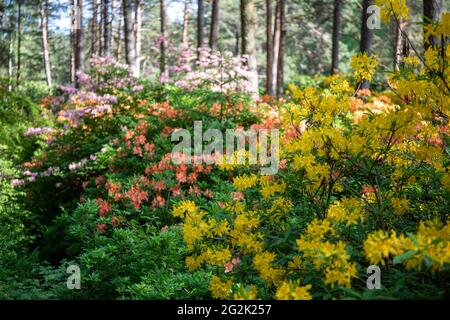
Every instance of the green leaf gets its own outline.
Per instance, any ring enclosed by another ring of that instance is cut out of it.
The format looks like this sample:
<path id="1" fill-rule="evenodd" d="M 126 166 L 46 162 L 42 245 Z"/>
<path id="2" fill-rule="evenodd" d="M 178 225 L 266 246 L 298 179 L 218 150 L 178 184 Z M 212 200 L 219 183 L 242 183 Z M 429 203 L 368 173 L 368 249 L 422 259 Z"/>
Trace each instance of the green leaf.
<path id="1" fill-rule="evenodd" d="M 432 261 L 430 257 L 428 256 L 430 255 L 426 255 L 423 260 L 427 268 L 430 268 L 432 265 Z"/>
<path id="2" fill-rule="evenodd" d="M 408 260 L 418 252 L 415 250 L 411 250 L 407 252 L 402 254 L 395 257 L 394 257 L 393 261 L 394 265 L 403 263 L 404 262 L 407 260 Z"/>
<path id="3" fill-rule="evenodd" d="M 416 246 L 419 246 L 418 240 L 417 239 L 413 233 L 408 232 L 406 233 L 409 238 L 413 241 Z"/>
<path id="4" fill-rule="evenodd" d="M 361 300 L 363 299 L 363 295 L 356 291 L 350 288 L 342 287 L 339 288 L 350 296 L 346 298 L 355 298 Z"/>

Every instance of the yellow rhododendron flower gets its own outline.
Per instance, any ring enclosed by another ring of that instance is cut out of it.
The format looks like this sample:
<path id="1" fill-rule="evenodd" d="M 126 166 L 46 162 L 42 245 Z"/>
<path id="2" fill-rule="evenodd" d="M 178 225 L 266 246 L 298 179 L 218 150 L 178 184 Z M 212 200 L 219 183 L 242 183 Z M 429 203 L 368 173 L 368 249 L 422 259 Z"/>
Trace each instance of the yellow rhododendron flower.
<path id="1" fill-rule="evenodd" d="M 290 281 L 288 282 L 284 281 L 277 289 L 275 296 L 276 300 L 312 300 L 312 296 L 309 291 L 313 287 L 310 285 L 302 286 L 298 286 L 298 282 L 294 282 Z"/>
<path id="2" fill-rule="evenodd" d="M 239 191 L 243 191 L 256 185 L 258 181 L 258 177 L 255 175 L 242 175 L 244 176 L 239 176 L 234 178 L 233 180 L 233 184 L 235 188 Z"/>
<path id="3" fill-rule="evenodd" d="M 211 280 L 210 283 L 210 288 L 213 298 L 217 298 L 222 299 L 229 297 L 231 293 L 231 289 L 233 285 L 233 283 L 232 279 L 231 279 L 227 281 L 222 281 L 219 277 L 214 275 Z"/>
<path id="4" fill-rule="evenodd" d="M 352 57 L 351 66 L 354 70 L 354 76 L 357 82 L 362 82 L 360 81 L 366 80 L 370 81 L 372 78 L 379 63 L 379 58 L 375 55 L 370 56 L 365 52 Z"/>
<path id="5" fill-rule="evenodd" d="M 391 203 L 394 209 L 397 214 L 401 215 L 408 211 L 409 209 L 409 200 L 404 198 L 400 199 L 401 198 L 392 198 L 391 201 Z"/>

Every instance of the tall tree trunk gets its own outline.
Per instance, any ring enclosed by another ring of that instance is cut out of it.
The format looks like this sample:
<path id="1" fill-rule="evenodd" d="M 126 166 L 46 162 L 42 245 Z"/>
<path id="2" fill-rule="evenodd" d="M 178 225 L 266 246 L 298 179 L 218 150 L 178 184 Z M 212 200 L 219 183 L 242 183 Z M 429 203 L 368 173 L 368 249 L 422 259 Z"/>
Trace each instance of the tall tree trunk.
<path id="1" fill-rule="evenodd" d="M 256 50 L 255 36 L 257 25 L 257 16 L 256 9 L 254 4 L 254 0 L 240 0 L 241 22 L 242 50 L 242 54 L 249 56 L 248 57 L 248 65 L 250 73 L 249 80 L 250 87 L 250 91 L 254 94 L 255 97 L 258 97 L 258 75 L 257 71 Z"/>
<path id="2" fill-rule="evenodd" d="M 16 80 L 16 86 L 18 87 L 20 84 L 21 61 L 21 52 L 22 32 L 22 1 L 24 0 L 18 0 L 18 6 L 17 27 L 17 41 L 18 39 L 17 45 L 17 49 Z"/>
<path id="3" fill-rule="evenodd" d="M 75 0 L 70 0 L 70 9 L 71 25 L 70 29 L 71 47 L 71 70 L 70 75 L 71 83 L 75 85 L 76 77 L 76 49 L 77 51 L 76 43 L 76 39 L 77 39 L 76 35 L 77 31 L 76 22 L 76 17 Z"/>
<path id="4" fill-rule="evenodd" d="M 0 0 L 0 32 L 6 32 L 8 39 L 8 71 L 7 69 L 8 75 L 8 91 L 12 91 L 13 75 L 13 44 L 14 46 L 13 37 L 13 31 L 11 27 L 8 22 L 8 18 L 6 15 L 6 6 L 3 1 Z"/>
<path id="5" fill-rule="evenodd" d="M 75 68 L 76 72 L 83 71 L 84 69 L 84 63 L 83 40 L 83 1 L 81 0 L 77 0 L 76 21 L 76 30 L 77 28 L 76 37 L 76 47 L 75 64 Z M 78 84 L 79 86 L 78 80 L 77 78 L 75 82 L 77 86 Z"/>
<path id="6" fill-rule="evenodd" d="M 1 28 L 5 27 L 4 26 L 5 22 L 5 16 L 6 18 L 5 11 L 6 7 L 2 0 L 0 0 L 0 30 L 3 31 L 5 30 Z"/>
<path id="7" fill-rule="evenodd" d="M 102 42 L 102 49 L 101 51 L 103 56 L 105 56 L 110 55 L 111 47 L 111 23 L 109 10 L 110 8 L 110 1 L 108 0 L 102 0 L 102 15 L 103 29 L 102 33 L 103 37 Z"/>
<path id="8" fill-rule="evenodd" d="M 270 96 L 274 96 L 273 83 L 273 69 L 274 57 L 273 46 L 274 48 L 273 39 L 273 11 L 272 0 L 266 0 L 266 93 Z"/>
<path id="9" fill-rule="evenodd" d="M 240 55 L 241 44 L 240 40 L 241 40 L 240 26 L 237 26 L 237 27 L 235 31 L 235 47 L 234 52 L 235 56 L 236 56 Z"/>
<path id="10" fill-rule="evenodd" d="M 13 47 L 14 49 L 14 43 L 13 30 L 9 30 L 8 34 L 9 38 L 8 58 L 8 91 L 12 91 L 13 83 L 13 66 L 14 52 Z"/>
<path id="11" fill-rule="evenodd" d="M 142 26 L 142 5 L 141 0 L 136 0 L 135 15 L 135 24 L 134 31 L 135 29 L 136 49 L 136 76 L 139 77 L 140 75 L 141 50 L 142 42 L 141 40 L 142 36 L 141 30 Z"/>
<path id="12" fill-rule="evenodd" d="M 285 0 L 279 0 L 280 20 L 280 32 L 279 47 L 277 71 L 277 97 L 280 98 L 283 94 L 284 71 L 284 39 L 286 34 L 286 30 L 285 7 Z"/>
<path id="13" fill-rule="evenodd" d="M 182 43 L 184 47 L 188 47 L 188 34 L 189 16 L 189 0 L 184 0 L 183 22 L 183 24 Z"/>
<path id="14" fill-rule="evenodd" d="M 197 20 L 197 49 L 202 48 L 204 45 L 204 5 L 203 0 L 198 0 Z"/>
<path id="15" fill-rule="evenodd" d="M 373 5 L 373 0 L 363 0 L 363 9 L 361 23 L 361 27 L 360 50 L 361 53 L 365 52 L 369 55 L 373 54 L 372 53 L 372 45 L 374 33 L 374 30 L 368 27 L 368 21 L 369 17 L 368 10 L 369 6 Z M 367 88 L 371 87 L 370 86 L 369 82 L 365 80 L 360 86 L 361 89 Z"/>
<path id="16" fill-rule="evenodd" d="M 110 24 L 110 29 L 109 27 L 110 35 L 109 34 L 110 42 L 110 55 L 113 55 L 113 51 L 114 35 L 114 23 L 116 20 L 116 5 L 115 0 L 110 0 L 111 5 Z"/>
<path id="17" fill-rule="evenodd" d="M 108 33 L 108 42 L 109 54 L 111 54 L 112 50 L 112 43 L 113 31 L 113 27 L 115 19 L 114 7 L 114 0 L 109 0 L 110 6 L 109 24 Z"/>
<path id="18" fill-rule="evenodd" d="M 424 30 L 430 23 L 435 22 L 439 20 L 443 10 L 443 0 L 423 0 L 423 16 Z M 436 37 L 432 36 L 428 40 L 424 38 L 424 47 L 425 51 L 430 47 L 434 47 L 438 46 L 439 41 Z"/>
<path id="19" fill-rule="evenodd" d="M 374 33 L 374 30 L 369 28 L 368 25 L 368 21 L 369 15 L 367 11 L 369 6 L 373 5 L 373 0 L 363 0 L 363 8 L 361 26 L 360 50 L 360 52 L 367 52 L 369 56 L 370 55 L 372 54 L 372 45 Z"/>
<path id="20" fill-rule="evenodd" d="M 403 31 L 407 34 L 406 35 L 402 37 L 402 57 L 408 57 L 410 54 L 410 43 L 408 41 L 407 36 L 408 38 L 407 30 L 405 30 Z"/>
<path id="21" fill-rule="evenodd" d="M 165 55 L 166 47 L 166 38 L 165 40 L 166 32 L 166 15 L 165 0 L 160 0 L 160 32 L 161 36 L 160 47 L 160 76 L 162 77 L 166 75 L 166 59 Z"/>
<path id="22" fill-rule="evenodd" d="M 272 91 L 275 95 L 276 91 L 277 77 L 279 54 L 279 48 L 281 32 L 280 15 L 280 8 L 278 0 L 276 3 L 275 14 L 275 19 L 273 37 L 273 54 L 272 77 Z"/>
<path id="23" fill-rule="evenodd" d="M 210 47 L 213 51 L 217 51 L 218 49 L 218 44 L 219 30 L 220 20 L 219 16 L 220 6 L 220 0 L 213 0 L 212 7 L 212 14 L 211 21 L 210 36 L 209 43 Z"/>
<path id="24" fill-rule="evenodd" d="M 125 46 L 126 60 L 127 64 L 129 65 L 133 75 L 136 76 L 137 73 L 136 48 L 135 34 L 133 28 L 133 11 L 132 2 L 128 0 L 122 0 L 124 23 Z"/>
<path id="25" fill-rule="evenodd" d="M 122 1 L 118 0 L 118 6 L 119 10 L 117 11 L 118 17 L 117 21 L 118 21 L 117 31 L 115 36 L 116 50 L 115 55 L 117 60 L 120 61 L 122 60 L 122 53 L 123 49 L 122 34 L 124 26 L 124 20 L 121 8 L 121 2 Z M 113 0 L 113 3 L 116 4 L 116 0 Z"/>
<path id="26" fill-rule="evenodd" d="M 403 54 L 403 37 L 401 31 L 403 28 L 404 24 L 402 18 L 398 18 L 399 24 L 398 26 L 394 20 L 393 23 L 393 27 L 395 30 L 394 36 L 393 55 L 393 70 L 397 72 L 400 68 L 400 66 Z"/>
<path id="27" fill-rule="evenodd" d="M 44 64 L 47 83 L 48 87 L 52 87 L 51 67 L 50 60 L 50 54 L 48 34 L 48 0 L 41 0 L 39 4 L 40 6 L 40 20 L 42 37 L 43 55 Z"/>
<path id="28" fill-rule="evenodd" d="M 337 73 L 339 68 L 339 48 L 340 40 L 341 18 L 341 12 L 342 0 L 334 0 L 333 23 L 332 47 L 332 57 L 331 74 Z"/>
<path id="29" fill-rule="evenodd" d="M 98 16 L 98 4 L 97 0 L 92 0 L 92 10 L 91 31 L 91 56 L 98 56 L 99 54 L 99 37 Z"/>

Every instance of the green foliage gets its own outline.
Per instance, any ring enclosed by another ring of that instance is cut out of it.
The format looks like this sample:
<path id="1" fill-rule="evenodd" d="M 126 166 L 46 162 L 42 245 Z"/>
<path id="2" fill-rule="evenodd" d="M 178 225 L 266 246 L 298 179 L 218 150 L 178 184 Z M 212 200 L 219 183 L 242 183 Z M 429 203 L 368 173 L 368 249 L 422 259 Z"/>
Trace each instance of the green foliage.
<path id="1" fill-rule="evenodd" d="M 36 140 L 32 138 L 28 140 L 23 134 L 28 127 L 44 125 L 49 123 L 45 115 L 40 113 L 40 109 L 32 101 L 29 97 L 19 92 L 9 92 L 0 87 L 0 157 L 10 159 L 18 163 L 27 161 L 32 155 L 38 146 Z"/>
<path id="2" fill-rule="evenodd" d="M 122 298 L 143 299 L 174 299 L 203 298 L 207 297 L 208 288 L 207 284 L 208 274 L 203 272 L 192 274 L 185 269 L 183 257 L 186 253 L 186 249 L 183 243 L 181 229 L 175 226 L 163 231 L 150 225 L 138 225 L 136 221 L 131 221 L 129 227 L 125 229 L 113 229 L 105 234 L 100 234 L 96 231 L 95 224 L 97 213 L 97 205 L 91 200 L 76 209 L 67 222 L 70 226 L 67 240 L 71 245 L 70 253 L 81 252 L 79 257 L 82 276 L 82 290 L 78 293 L 78 297 L 89 299 L 93 297 L 100 299 Z"/>
<path id="3" fill-rule="evenodd" d="M 47 299 L 65 299 L 76 298 L 73 291 L 67 289 L 66 283 L 67 279 L 66 268 L 70 263 L 64 261 L 56 268 L 44 262 L 40 262 L 35 255 L 27 257 L 19 257 L 14 265 L 8 267 L 13 268 L 14 273 L 0 274 L 0 299 L 16 299 L 23 300 L 36 299 L 40 300 Z"/>
<path id="4" fill-rule="evenodd" d="M 24 222 L 29 217 L 30 213 L 26 211 L 20 203 L 24 195 L 23 193 L 14 189 L 6 178 L 13 176 L 17 173 L 12 167 L 12 163 L 0 158 L 0 243 L 0 264 L 13 262 L 19 252 L 23 251 L 25 243 L 29 240 L 25 234 L 24 229 L 25 229 Z M 3 266 L 0 270 L 4 270 Z"/>

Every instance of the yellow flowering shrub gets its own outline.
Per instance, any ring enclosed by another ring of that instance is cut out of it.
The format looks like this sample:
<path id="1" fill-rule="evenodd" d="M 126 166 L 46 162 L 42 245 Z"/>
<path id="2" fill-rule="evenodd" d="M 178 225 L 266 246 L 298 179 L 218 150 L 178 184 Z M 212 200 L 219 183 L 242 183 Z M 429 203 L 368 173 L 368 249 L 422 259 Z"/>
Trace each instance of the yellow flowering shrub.
<path id="1" fill-rule="evenodd" d="M 311 294 L 309 292 L 310 288 L 311 290 L 311 285 L 301 286 L 296 285 L 296 283 L 294 283 L 290 281 L 291 282 L 283 282 L 277 289 L 277 291 L 275 297 L 278 300 L 311 300 L 312 298 Z"/>
<path id="2" fill-rule="evenodd" d="M 406 0 L 375 0 L 375 4 L 381 8 L 381 17 L 385 22 L 389 22 L 389 18 L 395 16 L 396 18 L 400 18 L 406 20 L 409 18 L 409 9 L 407 5 Z"/>
<path id="3" fill-rule="evenodd" d="M 227 298 L 230 294 L 231 293 L 232 281 L 230 280 L 226 281 L 222 281 L 219 277 L 215 276 L 213 276 L 211 280 L 210 287 L 213 298 Z"/>
<path id="4" fill-rule="evenodd" d="M 366 52 L 352 57 L 351 66 L 354 70 L 354 76 L 357 82 L 360 82 L 364 80 L 371 80 L 375 72 L 377 66 L 379 62 L 377 56 L 369 56 Z"/>
<path id="5" fill-rule="evenodd" d="M 397 284 L 414 282 L 424 276 L 432 280 L 436 296 L 445 289 L 445 277 L 439 276 L 448 271 L 450 264 L 450 226 L 448 218 L 450 194 L 449 139 L 448 120 L 450 116 L 450 70 L 442 64 L 450 61 L 450 44 L 443 50 L 429 48 L 421 58 L 413 55 L 403 58 L 404 69 L 389 75 L 386 80 L 391 90 L 381 93 L 359 90 L 360 82 L 373 79 L 378 62 L 377 57 L 360 54 L 352 58 L 353 78 L 336 75 L 324 80 L 322 86 L 301 89 L 290 84 L 288 100 L 277 104 L 278 128 L 282 131 L 280 147 L 280 169 L 275 176 L 260 176 L 257 164 L 243 167 L 222 166 L 229 180 L 219 201 L 212 200 L 205 206 L 185 201 L 173 207 L 173 216 L 183 222 L 184 238 L 190 253 L 185 262 L 189 270 L 204 268 L 212 272 L 211 291 L 214 298 L 257 299 L 285 299 L 338 298 L 347 297 L 348 292 L 366 292 L 367 267 L 374 264 L 382 268 L 383 278 L 393 287 Z M 404 0 L 379 1 L 386 17 L 407 18 Z M 449 36 L 450 15 L 444 14 L 442 22 L 432 27 L 429 34 Z M 396 290 L 385 287 L 385 294 L 396 297 Z"/>
<path id="6" fill-rule="evenodd" d="M 430 267 L 435 270 L 442 269 L 446 264 L 450 264 L 450 223 L 443 226 L 438 222 L 426 221 L 420 223 L 417 233 L 406 236 L 400 233 L 399 237 L 393 230 L 390 235 L 383 231 L 378 231 L 370 234 L 364 243 L 364 248 L 367 259 L 372 263 L 385 265 L 386 261 L 393 257 L 393 263 L 403 263 L 407 269 L 414 269 L 419 270 L 428 265 Z"/>
<path id="7" fill-rule="evenodd" d="M 257 182 L 258 181 L 258 177 L 255 175 L 246 175 L 242 176 L 234 177 L 233 184 L 238 191 L 243 191 L 254 186 Z"/>

